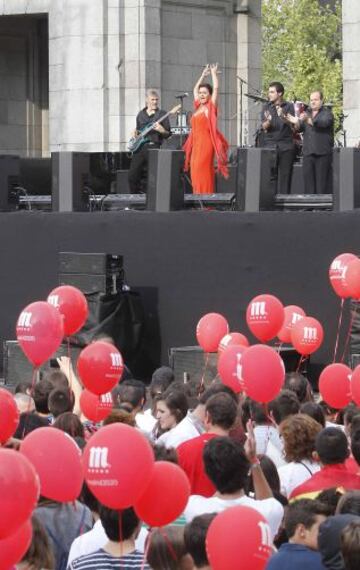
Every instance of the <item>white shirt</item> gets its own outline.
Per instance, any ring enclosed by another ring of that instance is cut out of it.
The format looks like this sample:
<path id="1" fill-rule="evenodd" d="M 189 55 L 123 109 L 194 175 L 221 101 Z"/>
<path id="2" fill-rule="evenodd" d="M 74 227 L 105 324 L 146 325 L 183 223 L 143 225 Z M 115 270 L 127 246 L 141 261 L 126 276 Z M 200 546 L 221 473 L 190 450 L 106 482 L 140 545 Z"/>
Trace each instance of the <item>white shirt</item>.
<path id="1" fill-rule="evenodd" d="M 139 429 L 147 435 L 150 436 L 154 428 L 157 421 L 153 416 L 150 408 L 144 412 L 140 412 L 136 414 L 135 419 L 136 424 Z"/>
<path id="2" fill-rule="evenodd" d="M 293 490 L 310 478 L 312 475 L 320 470 L 320 464 L 306 459 L 305 459 L 300 462 L 291 462 L 279 468 L 278 472 L 280 479 L 281 493 L 288 498 Z"/>
<path id="3" fill-rule="evenodd" d="M 163 445 L 167 448 L 176 448 L 184 442 L 199 436 L 206 431 L 201 426 L 199 421 L 196 421 L 191 412 L 188 412 L 185 418 L 181 421 L 173 428 L 167 432 L 163 434 L 156 440 L 156 444 Z"/>
<path id="4" fill-rule="evenodd" d="M 68 567 L 72 561 L 82 556 L 90 554 L 104 547 L 104 546 L 109 540 L 106 535 L 100 519 L 95 522 L 93 529 L 77 537 L 73 542 L 70 549 L 68 560 Z M 145 549 L 145 543 L 148 532 L 144 527 L 142 527 L 138 537 L 135 542 L 135 548 L 143 553 Z"/>
<path id="5" fill-rule="evenodd" d="M 266 451 L 266 455 L 274 462 L 275 466 L 279 469 L 281 466 L 286 465 L 286 460 L 285 460 L 283 444 L 282 440 L 279 438 L 278 443 L 273 440 L 269 441 Z"/>
<path id="6" fill-rule="evenodd" d="M 267 448 L 272 441 L 277 448 L 282 449 L 282 443 L 280 439 L 279 434 L 277 430 L 274 426 L 270 425 L 259 425 L 254 428 L 254 432 L 256 443 L 256 451 L 258 455 L 267 454 Z"/>
<path id="7" fill-rule="evenodd" d="M 207 513 L 216 513 L 221 512 L 229 507 L 242 505 L 250 507 L 256 510 L 260 513 L 267 519 L 272 535 L 272 540 L 275 537 L 282 521 L 284 512 L 283 506 L 275 499 L 271 498 L 263 500 L 256 500 L 245 495 L 235 499 L 223 499 L 216 496 L 208 498 L 198 495 L 192 495 L 189 500 L 184 513 L 185 518 L 188 523 L 196 516 Z"/>

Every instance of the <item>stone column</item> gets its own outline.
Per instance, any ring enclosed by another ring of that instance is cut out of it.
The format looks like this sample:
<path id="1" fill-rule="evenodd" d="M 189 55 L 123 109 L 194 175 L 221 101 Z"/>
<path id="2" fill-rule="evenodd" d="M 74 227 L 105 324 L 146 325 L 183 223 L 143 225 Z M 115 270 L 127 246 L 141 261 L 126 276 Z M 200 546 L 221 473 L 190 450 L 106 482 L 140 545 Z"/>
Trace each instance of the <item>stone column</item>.
<path id="1" fill-rule="evenodd" d="M 347 133 L 347 145 L 352 146 L 358 143 L 360 139 L 360 43 L 359 39 L 360 35 L 360 2 L 357 0 L 343 0 L 342 4 L 343 24 L 343 83 L 344 113 L 347 117 L 344 123 L 344 127 Z"/>

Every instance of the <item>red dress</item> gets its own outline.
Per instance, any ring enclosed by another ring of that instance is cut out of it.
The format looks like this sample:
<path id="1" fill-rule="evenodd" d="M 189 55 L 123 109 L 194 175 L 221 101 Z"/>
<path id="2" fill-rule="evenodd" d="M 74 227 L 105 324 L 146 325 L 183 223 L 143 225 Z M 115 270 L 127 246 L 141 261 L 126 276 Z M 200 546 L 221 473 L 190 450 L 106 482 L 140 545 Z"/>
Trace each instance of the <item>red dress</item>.
<path id="1" fill-rule="evenodd" d="M 214 176 L 215 172 L 214 163 L 214 157 L 216 157 L 217 163 L 217 171 L 221 173 L 224 177 L 228 177 L 227 158 L 228 144 L 225 138 L 217 128 L 217 109 L 211 100 L 206 105 L 204 112 L 193 115 L 191 122 L 192 130 L 183 148 L 185 152 L 185 170 L 188 170 L 190 165 L 192 185 L 194 194 L 209 194 L 214 193 Z M 200 104 L 197 100 L 194 105 L 196 110 L 199 108 Z"/>

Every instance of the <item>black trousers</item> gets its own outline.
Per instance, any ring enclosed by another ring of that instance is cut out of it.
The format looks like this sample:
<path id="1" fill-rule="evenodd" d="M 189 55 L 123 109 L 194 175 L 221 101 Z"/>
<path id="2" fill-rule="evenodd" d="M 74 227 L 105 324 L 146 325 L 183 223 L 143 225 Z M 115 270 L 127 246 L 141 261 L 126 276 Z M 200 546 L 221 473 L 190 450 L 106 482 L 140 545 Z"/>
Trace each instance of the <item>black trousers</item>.
<path id="1" fill-rule="evenodd" d="M 305 193 L 310 194 L 322 194 L 331 193 L 331 189 L 329 189 L 329 184 L 332 161 L 332 154 L 320 155 L 311 154 L 303 157 L 303 174 L 305 190 Z"/>
<path id="2" fill-rule="evenodd" d="M 276 164 L 277 184 L 277 193 L 284 194 L 289 194 L 291 190 L 291 184 L 293 168 L 293 164 L 295 159 L 295 148 L 285 150 L 277 149 L 277 160 Z"/>

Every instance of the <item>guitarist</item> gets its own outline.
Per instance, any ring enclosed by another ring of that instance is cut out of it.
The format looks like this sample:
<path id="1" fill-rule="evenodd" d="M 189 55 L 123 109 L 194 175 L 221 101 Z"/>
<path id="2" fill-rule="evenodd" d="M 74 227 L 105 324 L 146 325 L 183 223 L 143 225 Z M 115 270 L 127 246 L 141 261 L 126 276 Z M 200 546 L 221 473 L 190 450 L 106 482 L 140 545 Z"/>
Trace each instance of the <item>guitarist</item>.
<path id="1" fill-rule="evenodd" d="M 148 160 L 148 148 L 160 148 L 163 140 L 170 136 L 170 123 L 168 117 L 160 124 L 155 122 L 153 129 L 147 136 L 148 141 L 133 155 L 128 177 L 131 194 L 142 193 L 141 182 L 143 177 L 144 169 L 147 168 Z M 151 123 L 160 119 L 166 114 L 166 111 L 159 109 L 159 96 L 156 90 L 148 89 L 146 99 L 146 107 L 139 112 L 136 118 L 136 130 L 132 136 L 136 136 Z"/>

